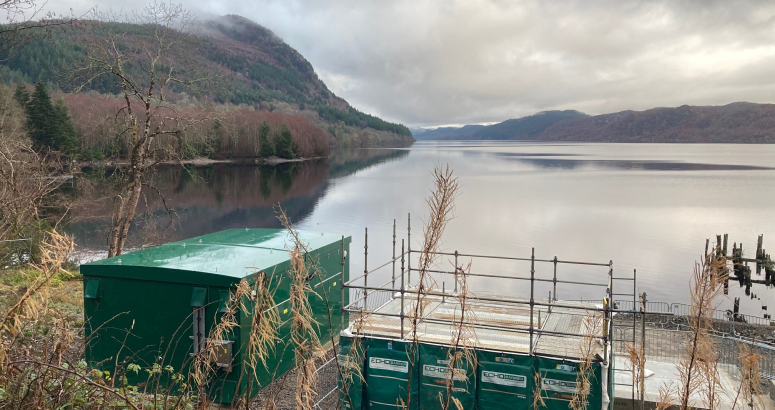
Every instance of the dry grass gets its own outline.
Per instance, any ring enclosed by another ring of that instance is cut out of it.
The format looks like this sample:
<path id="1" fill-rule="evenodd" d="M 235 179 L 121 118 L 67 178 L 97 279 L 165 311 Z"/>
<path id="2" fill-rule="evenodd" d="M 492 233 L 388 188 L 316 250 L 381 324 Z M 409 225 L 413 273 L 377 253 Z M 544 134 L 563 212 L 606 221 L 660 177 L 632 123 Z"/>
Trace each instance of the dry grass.
<path id="1" fill-rule="evenodd" d="M 354 332 L 354 336 L 352 339 L 352 344 L 346 356 L 339 363 L 339 371 L 341 384 L 340 397 L 340 405 L 347 403 L 350 409 L 356 409 L 353 402 L 353 398 L 349 395 L 352 386 L 356 385 L 356 382 L 365 383 L 365 379 L 363 373 L 363 365 L 365 357 L 365 351 L 361 342 L 362 338 L 362 328 L 369 315 L 368 313 L 361 311 L 358 317 L 353 322 L 351 328 Z"/>
<path id="2" fill-rule="evenodd" d="M 255 279 L 250 297 L 241 299 L 241 309 L 245 312 L 252 312 L 251 328 L 245 362 L 254 378 L 258 378 L 259 362 L 267 369 L 267 359 L 270 353 L 274 353 L 279 329 L 281 323 L 278 309 L 273 307 L 275 290 L 270 290 L 270 279 L 263 270 L 254 275 Z M 248 383 L 247 397 L 251 395 L 250 389 L 251 383 Z"/>
<path id="3" fill-rule="evenodd" d="M 412 341 L 409 356 L 410 367 L 414 367 L 419 342 L 417 332 L 419 322 L 424 315 L 427 294 L 436 287 L 436 283 L 428 272 L 437 262 L 439 258 L 438 253 L 441 247 L 441 240 L 447 224 L 454 216 L 454 201 L 458 193 L 458 182 L 449 166 L 444 167 L 438 166 L 433 170 L 434 188 L 426 201 L 429 208 L 429 216 L 423 227 L 423 243 L 420 249 L 419 254 L 417 295 L 414 305 L 414 311 L 412 315 L 411 326 Z M 406 403 L 401 403 L 404 408 L 410 408 L 412 397 L 408 393 Z M 407 392 L 411 392 L 412 378 L 412 372 L 409 372 Z"/>
<path id="4" fill-rule="evenodd" d="M 205 388 L 217 371 L 217 365 L 218 351 L 221 346 L 220 341 L 229 340 L 229 336 L 238 325 L 239 327 L 238 318 L 240 303 L 241 299 L 250 295 L 251 291 L 251 287 L 247 279 L 243 279 L 239 283 L 234 291 L 230 292 L 229 301 L 225 301 L 225 309 L 220 319 L 210 331 L 205 341 L 205 345 L 199 353 L 194 356 L 191 375 L 196 385 L 200 390 L 200 396 L 205 396 L 206 393 Z"/>
<path id="5" fill-rule="evenodd" d="M 659 388 L 659 398 L 656 404 L 656 410 L 666 410 L 672 407 L 673 399 L 677 393 L 675 386 L 671 384 L 665 384 Z"/>
<path id="6" fill-rule="evenodd" d="M 733 409 L 737 407 L 738 400 L 742 398 L 742 405 L 751 410 L 765 409 L 765 405 L 762 399 L 763 391 L 761 387 L 761 378 L 759 371 L 760 356 L 746 344 L 741 343 L 739 346 L 739 353 L 742 379 L 733 405 Z"/>
<path id="7" fill-rule="evenodd" d="M 542 396 L 542 388 L 543 378 L 539 372 L 534 372 L 534 383 L 533 392 L 532 409 L 537 410 L 543 407 L 546 407 L 546 404 Z"/>
<path id="8" fill-rule="evenodd" d="M 692 409 L 692 395 L 701 396 L 703 406 L 711 410 L 717 408 L 721 400 L 719 389 L 720 385 L 720 377 L 718 367 L 719 358 L 711 336 L 713 329 L 713 315 L 719 304 L 719 298 L 723 293 L 723 283 L 727 276 L 726 260 L 719 255 L 720 249 L 714 249 L 711 253 L 705 256 L 700 263 L 695 264 L 695 269 L 690 288 L 691 302 L 688 324 L 690 329 L 688 341 L 683 357 L 676 366 L 679 376 L 679 383 L 675 386 L 664 386 L 660 391 L 660 401 L 657 407 L 666 408 L 674 406 L 682 410 Z"/>
<path id="9" fill-rule="evenodd" d="M 62 265 L 66 263 L 75 246 L 72 239 L 53 230 L 41 245 L 41 264 L 36 267 L 41 273 L 15 301 L 11 303 L 7 311 L 3 312 L 0 328 L 0 379 L 5 375 L 5 370 L 9 364 L 10 354 L 14 344 L 18 341 L 17 337 L 27 325 L 36 323 L 47 310 L 50 302 L 50 285 L 53 277 L 62 271 Z M 69 335 L 56 342 L 54 347 L 57 352 L 63 351 L 72 340 Z M 64 325 L 61 318 L 54 318 L 55 326 L 60 327 Z M 62 353 L 57 353 L 60 360 Z"/>
<path id="10" fill-rule="evenodd" d="M 603 315 L 599 312 L 587 312 L 583 320 L 582 327 L 584 336 L 579 347 L 579 360 L 576 387 L 571 401 L 568 407 L 574 410 L 582 410 L 587 408 L 588 401 L 587 400 L 590 393 L 592 382 L 589 378 L 594 376 L 591 370 L 595 354 L 599 345 L 599 339 L 593 335 L 602 334 L 603 324 Z"/>
<path id="11" fill-rule="evenodd" d="M 468 385 L 470 381 L 468 376 L 469 370 L 477 368 L 476 345 L 476 332 L 473 323 L 476 322 L 473 311 L 469 311 L 469 300 L 470 296 L 467 280 L 467 275 L 472 267 L 470 262 L 465 266 L 455 266 L 455 280 L 459 291 L 454 296 L 460 308 L 459 319 L 457 311 L 453 314 L 452 325 L 452 335 L 447 355 L 448 376 L 446 382 L 446 394 L 439 393 L 439 399 L 443 409 L 448 410 L 451 401 L 458 410 L 463 410 L 463 406 L 459 399 L 453 396 L 455 377 Z M 463 363 L 464 368 L 458 368 L 459 363 Z"/>
<path id="12" fill-rule="evenodd" d="M 290 293 L 290 302 L 292 311 L 291 328 L 291 340 L 294 345 L 295 359 L 297 370 L 296 400 L 298 409 L 311 410 L 315 402 L 317 381 L 317 376 L 315 363 L 317 359 L 325 354 L 325 350 L 321 344 L 315 329 L 319 324 L 313 319 L 313 313 L 309 301 L 310 295 L 318 296 L 309 285 L 309 270 L 305 261 L 305 255 L 298 248 L 294 248 L 290 253 L 292 282 Z"/>
<path id="13" fill-rule="evenodd" d="M 625 343 L 625 350 L 629 369 L 632 377 L 634 394 L 636 400 L 640 400 L 641 396 L 643 393 L 643 387 L 646 358 L 643 345 L 637 346 L 629 343 Z"/>

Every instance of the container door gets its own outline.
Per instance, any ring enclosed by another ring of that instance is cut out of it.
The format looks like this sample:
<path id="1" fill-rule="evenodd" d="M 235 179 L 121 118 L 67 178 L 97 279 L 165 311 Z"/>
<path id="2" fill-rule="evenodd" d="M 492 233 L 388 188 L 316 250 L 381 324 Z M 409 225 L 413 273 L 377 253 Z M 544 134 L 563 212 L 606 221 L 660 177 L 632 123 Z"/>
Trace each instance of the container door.
<path id="1" fill-rule="evenodd" d="M 417 399 L 418 383 L 417 366 L 413 366 L 409 358 L 411 348 L 408 344 L 373 339 L 368 341 L 365 370 L 366 376 L 366 392 L 367 410 L 392 410 L 403 409 L 406 404 L 410 402 L 410 409 L 417 409 Z M 411 389 L 410 386 L 410 371 L 411 373 Z M 412 400 L 409 399 L 410 389 Z"/>
<path id="2" fill-rule="evenodd" d="M 338 382 L 339 400 L 339 404 L 338 408 L 349 410 L 361 410 L 362 406 L 364 366 L 364 351 L 361 339 L 356 339 L 348 337 L 340 337 L 340 346 L 338 361 L 340 368 L 341 376 Z"/>
<path id="3" fill-rule="evenodd" d="M 205 348 L 205 342 L 208 332 L 206 325 L 206 314 L 205 307 L 207 303 L 207 288 L 201 287 L 194 287 L 192 291 L 191 306 L 193 308 L 192 317 L 192 327 L 193 333 L 192 337 L 194 354 L 198 353 Z"/>
<path id="4" fill-rule="evenodd" d="M 475 402 L 476 380 L 475 367 L 462 357 L 456 359 L 454 363 L 450 363 L 449 348 L 436 346 L 420 345 L 420 363 L 421 367 L 420 382 L 420 408 L 424 410 L 439 409 L 459 409 L 456 400 L 464 410 L 473 410 Z"/>
<path id="5" fill-rule="evenodd" d="M 531 407 L 534 388 L 533 384 L 534 378 L 532 367 L 518 364 L 519 360 L 512 357 L 487 357 L 479 362 L 477 393 L 477 410 L 501 410 L 506 402 L 515 409 L 526 409 Z"/>
<path id="6" fill-rule="evenodd" d="M 567 409 L 574 396 L 578 393 L 577 383 L 578 369 L 578 363 L 569 362 L 563 362 L 549 359 L 539 358 L 539 364 L 541 375 L 541 393 L 547 409 Z M 589 409 L 600 408 L 601 404 L 601 393 L 600 380 L 598 376 L 600 365 L 594 364 L 587 377 L 590 384 L 590 389 L 584 407 Z"/>

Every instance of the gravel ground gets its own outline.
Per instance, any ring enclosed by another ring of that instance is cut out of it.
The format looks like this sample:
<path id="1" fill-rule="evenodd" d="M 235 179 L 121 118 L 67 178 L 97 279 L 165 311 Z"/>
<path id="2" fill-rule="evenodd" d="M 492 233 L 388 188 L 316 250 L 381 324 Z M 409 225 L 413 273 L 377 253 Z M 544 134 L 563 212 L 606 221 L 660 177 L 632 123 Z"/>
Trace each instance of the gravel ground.
<path id="1" fill-rule="evenodd" d="M 294 368 L 284 376 L 271 384 L 260 393 L 251 403 L 250 408 L 255 409 L 295 410 L 297 408 L 295 400 L 296 378 L 296 371 Z M 323 410 L 336 409 L 337 401 L 337 392 L 329 393 L 336 389 L 338 377 L 337 366 L 336 360 L 330 360 L 334 357 L 333 350 L 329 350 L 324 357 L 318 360 L 318 383 L 315 389 L 319 403 L 317 408 Z M 269 404 L 274 403 L 274 408 Z M 329 394 L 326 398 L 323 397 Z"/>
<path id="2" fill-rule="evenodd" d="M 713 320 L 714 333 L 726 336 L 741 337 L 758 342 L 775 346 L 775 326 L 759 325 L 721 320 Z M 661 315 L 653 314 L 646 316 L 647 327 L 671 330 L 689 330 L 687 317 L 683 316 Z M 632 327 L 632 316 L 629 314 L 617 314 L 614 323 L 615 325 L 625 327 Z M 641 320 L 639 316 L 636 319 L 637 326 L 641 327 Z"/>

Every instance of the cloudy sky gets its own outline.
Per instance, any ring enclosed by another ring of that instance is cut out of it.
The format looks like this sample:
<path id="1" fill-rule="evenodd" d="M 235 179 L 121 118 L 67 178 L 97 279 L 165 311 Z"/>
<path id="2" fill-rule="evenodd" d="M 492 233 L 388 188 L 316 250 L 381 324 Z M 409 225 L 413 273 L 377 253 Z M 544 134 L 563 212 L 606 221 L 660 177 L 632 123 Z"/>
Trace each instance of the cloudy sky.
<path id="1" fill-rule="evenodd" d="M 658 106 L 717 105 L 738 101 L 769 102 L 775 101 L 775 1 L 653 1 L 595 0 L 566 1 L 470 0 L 177 0 L 203 17 L 237 13 L 270 28 L 309 60 L 330 89 L 361 110 L 414 127 L 494 122 L 552 109 L 576 109 L 593 115 L 629 109 L 640 110 Z M 54 0 L 47 6 L 59 12 L 82 12 L 95 5 L 102 9 L 129 10 L 143 3 L 136 0 Z"/>

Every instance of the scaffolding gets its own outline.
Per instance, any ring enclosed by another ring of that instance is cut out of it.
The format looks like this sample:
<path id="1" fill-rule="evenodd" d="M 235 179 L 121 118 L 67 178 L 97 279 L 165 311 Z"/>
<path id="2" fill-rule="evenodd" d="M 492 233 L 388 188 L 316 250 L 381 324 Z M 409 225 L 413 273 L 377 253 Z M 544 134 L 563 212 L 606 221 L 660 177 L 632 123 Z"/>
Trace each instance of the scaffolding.
<path id="1" fill-rule="evenodd" d="M 399 240 L 393 220 L 392 257 L 377 267 L 369 269 L 369 237 L 367 228 L 364 235 L 364 273 L 342 283 L 340 307 L 342 312 L 341 336 L 381 340 L 390 343 L 420 343 L 437 346 L 472 348 L 479 350 L 574 362 L 581 361 L 580 346 L 586 341 L 593 340 L 597 343 L 591 360 L 606 374 L 598 383 L 610 400 L 604 402 L 609 409 L 643 409 L 649 400 L 646 370 L 642 365 L 638 374 L 633 374 L 633 364 L 626 360 L 628 343 L 657 365 L 676 362 L 682 355 L 687 332 L 654 329 L 648 321 L 655 316 L 663 318 L 682 315 L 686 309 L 680 304 L 648 301 L 645 293 L 638 293 L 637 271 L 627 272 L 615 271 L 613 262 L 586 262 L 563 259 L 556 256 L 550 259 L 536 257 L 535 248 L 528 255 L 521 257 L 452 252 L 425 252 L 411 248 L 411 217 L 407 217 L 406 237 Z M 737 349 L 738 343 L 746 343 L 759 349 L 763 362 L 760 368 L 764 377 L 771 377 L 775 354 L 773 347 L 728 337 L 719 337 L 719 351 L 723 356 L 721 363 L 733 371 L 738 364 Z M 509 283 L 522 284 L 512 288 L 523 290 L 523 295 L 511 295 L 501 291 L 493 292 L 492 282 L 480 289 L 470 282 L 466 292 L 467 316 L 461 314 L 461 290 L 456 279 L 447 287 L 447 279 L 462 275 L 471 280 L 496 281 L 496 288 L 506 290 Z M 472 344 L 454 346 L 454 328 L 470 327 L 475 335 Z M 599 290 L 599 298 L 591 301 L 564 295 L 577 295 L 579 286 Z M 323 408 L 323 400 L 330 404 L 340 386 L 323 393 L 316 407 Z M 420 268 L 417 263 L 421 255 L 435 259 L 432 267 Z M 596 316 L 603 324 L 591 331 L 583 324 Z M 419 284 L 421 275 L 432 277 L 431 286 Z M 470 270 L 464 269 L 462 261 L 472 262 Z M 538 296 L 538 286 L 550 291 Z M 572 292 L 560 291 L 563 286 L 574 287 Z M 488 269 L 488 262 L 495 262 L 495 267 Z M 576 274 L 583 268 L 587 276 Z"/>
<path id="2" fill-rule="evenodd" d="M 369 269 L 369 245 L 368 228 L 364 235 L 364 272 L 342 284 L 342 334 L 396 341 L 427 343 L 450 346 L 453 327 L 470 326 L 475 332 L 474 348 L 568 361 L 581 361 L 580 348 L 585 340 L 596 340 L 593 362 L 601 365 L 612 385 L 617 371 L 614 365 L 612 346 L 625 341 L 615 339 L 617 335 L 627 335 L 629 344 L 638 345 L 642 342 L 635 337 L 636 313 L 646 313 L 637 302 L 636 274 L 615 276 L 613 262 L 585 262 L 562 259 L 556 256 L 550 259 L 537 258 L 533 248 L 529 256 L 519 257 L 450 252 L 424 252 L 424 256 L 437 260 L 431 268 L 418 268 L 418 260 L 424 251 L 411 248 L 411 215 L 407 219 L 406 238 L 399 241 L 396 234 L 396 221 L 393 222 L 392 258 L 375 268 Z M 506 288 L 506 283 L 520 283 L 519 289 L 530 289 L 527 295 L 509 295 L 485 289 L 466 289 L 468 315 L 465 320 L 461 313 L 460 290 L 454 276 L 462 274 L 468 279 L 496 280 Z M 600 298 L 594 301 L 584 301 L 573 297 L 563 300 L 558 297 L 558 288 L 564 285 L 599 289 Z M 632 313 L 631 332 L 614 331 L 614 315 L 620 312 Z M 631 310 L 618 309 L 612 302 L 615 297 L 632 298 Z M 436 286 L 420 288 L 420 275 L 433 276 Z M 581 280 L 575 271 L 582 267 L 600 280 Z M 535 288 L 539 285 L 550 288 L 548 296 L 539 297 Z M 600 326 L 593 328 L 584 325 L 596 317 L 600 319 Z M 496 269 L 478 269 L 492 260 L 499 265 Z M 466 271 L 460 265 L 463 260 L 472 262 L 473 269 Z M 637 402 L 632 384 L 616 383 L 631 388 L 633 403 Z M 369 283 L 381 276 L 383 281 L 375 286 Z M 449 289 L 445 277 L 454 279 Z M 610 392 L 612 406 L 614 392 Z"/>

